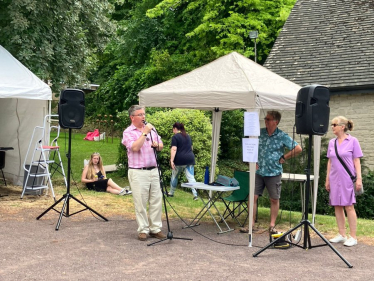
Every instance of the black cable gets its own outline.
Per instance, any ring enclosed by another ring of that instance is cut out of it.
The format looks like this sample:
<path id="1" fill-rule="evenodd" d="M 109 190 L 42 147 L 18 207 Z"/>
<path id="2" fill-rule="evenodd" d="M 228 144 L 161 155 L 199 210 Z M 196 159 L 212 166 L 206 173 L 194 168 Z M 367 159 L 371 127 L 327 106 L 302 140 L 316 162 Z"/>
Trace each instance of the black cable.
<path id="1" fill-rule="evenodd" d="M 206 236 L 201 233 L 200 233 L 191 227 L 187 227 L 192 230 L 194 230 L 193 231 L 206 239 L 219 244 L 233 246 L 244 246 L 248 247 L 248 245 L 241 245 L 226 243 L 215 240 Z M 186 225 L 188 225 L 179 215 L 169 201 L 167 195 L 165 194 L 163 195 L 165 198 L 165 202 L 167 202 L 171 208 L 180 220 Z M 161 179 L 162 185 L 164 186 L 162 186 L 165 190 L 166 194 L 167 193 L 167 190 L 163 183 L 163 179 Z M 158 134 L 155 128 L 154 128 L 157 137 L 158 139 Z M 150 132 L 151 140 L 153 143 L 152 134 Z M 160 177 L 163 177 L 163 173 L 161 171 L 160 175 Z M 161 170 L 161 167 L 157 167 Z M 261 248 L 262 247 L 256 246 L 257 247 Z M 155 153 L 156 155 L 156 151 L 155 149 Z M 156 156 L 157 158 L 157 155 Z"/>
<path id="2" fill-rule="evenodd" d="M 219 244 L 231 246 L 243 246 L 248 247 L 248 244 L 244 245 L 228 243 L 221 242 L 213 239 L 197 231 L 192 227 L 188 227 L 188 229 L 190 229 L 196 233 L 197 234 L 205 238 L 206 239 Z M 166 200 L 169 205 L 174 212 L 181 221 L 187 226 L 188 226 L 188 224 L 177 212 L 173 206 L 172 206 L 167 197 L 166 196 Z M 261 248 L 260 246 L 252 246 L 255 247 Z"/>

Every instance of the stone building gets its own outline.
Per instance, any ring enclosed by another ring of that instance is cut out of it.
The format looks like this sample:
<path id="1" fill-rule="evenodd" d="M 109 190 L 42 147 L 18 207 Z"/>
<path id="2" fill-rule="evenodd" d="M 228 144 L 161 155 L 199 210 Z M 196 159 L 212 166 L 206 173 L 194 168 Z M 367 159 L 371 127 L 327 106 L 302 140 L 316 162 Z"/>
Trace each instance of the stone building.
<path id="1" fill-rule="evenodd" d="M 299 0 L 293 8 L 264 65 L 268 69 L 292 81 L 301 86 L 316 84 L 327 86 L 330 90 L 330 121 L 334 116 L 342 115 L 353 121 L 355 126 L 351 134 L 359 139 L 364 155 L 365 165 L 374 170 L 373 130 L 374 126 L 374 25 L 374 0 Z M 280 127 L 293 125 L 295 117 L 293 113 L 285 113 Z M 332 139 L 333 135 L 330 129 L 326 136 Z M 288 127 L 287 132 L 293 131 Z"/>

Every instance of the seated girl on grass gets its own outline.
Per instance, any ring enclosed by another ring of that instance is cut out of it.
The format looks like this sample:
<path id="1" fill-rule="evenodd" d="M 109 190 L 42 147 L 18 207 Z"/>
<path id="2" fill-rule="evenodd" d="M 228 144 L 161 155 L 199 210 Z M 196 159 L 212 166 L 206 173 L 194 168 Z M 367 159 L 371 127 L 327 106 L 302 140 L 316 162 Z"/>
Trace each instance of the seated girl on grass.
<path id="1" fill-rule="evenodd" d="M 126 189 L 127 188 L 122 188 L 117 185 L 111 178 L 107 179 L 105 171 L 103 167 L 103 162 L 99 153 L 95 152 L 91 156 L 89 163 L 84 168 L 82 173 L 81 182 L 85 183 L 89 190 L 94 190 L 100 192 L 107 191 L 107 192 L 119 195 L 128 195 L 133 192 Z"/>

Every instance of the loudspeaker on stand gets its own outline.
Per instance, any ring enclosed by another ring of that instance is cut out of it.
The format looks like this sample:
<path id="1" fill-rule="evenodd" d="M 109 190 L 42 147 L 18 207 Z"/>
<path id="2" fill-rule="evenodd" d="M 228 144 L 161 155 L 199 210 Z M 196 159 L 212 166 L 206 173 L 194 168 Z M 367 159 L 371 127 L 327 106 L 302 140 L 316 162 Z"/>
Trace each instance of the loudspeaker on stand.
<path id="1" fill-rule="evenodd" d="M 61 92 L 59 104 L 58 108 L 59 118 L 59 123 L 62 128 L 80 129 L 84 126 L 85 108 L 85 100 L 84 91 L 77 89 L 66 89 Z"/>
<path id="2" fill-rule="evenodd" d="M 328 88 L 324 86 L 318 85 L 309 85 L 311 86 L 306 86 L 300 89 L 297 96 L 295 114 L 296 134 L 319 135 L 323 135 L 327 133 L 329 126 L 329 121 L 330 109 L 329 104 L 330 96 L 330 92 Z"/>

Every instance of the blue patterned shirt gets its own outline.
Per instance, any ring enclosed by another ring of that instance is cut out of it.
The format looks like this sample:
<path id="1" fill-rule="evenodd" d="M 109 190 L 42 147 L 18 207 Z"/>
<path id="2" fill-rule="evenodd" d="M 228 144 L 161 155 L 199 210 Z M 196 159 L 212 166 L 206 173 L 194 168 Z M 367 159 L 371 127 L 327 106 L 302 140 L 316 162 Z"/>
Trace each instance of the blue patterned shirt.
<path id="1" fill-rule="evenodd" d="M 284 148 L 286 147 L 290 150 L 294 149 L 298 143 L 291 138 L 288 134 L 277 128 L 271 136 L 268 135 L 266 128 L 262 128 L 260 132 L 259 142 L 259 146 L 258 161 L 259 169 L 255 172 L 262 176 L 276 176 L 282 174 L 283 170 L 282 164 L 279 163 L 279 159 L 284 153 Z"/>

